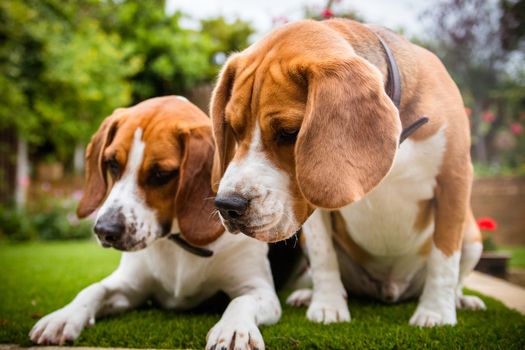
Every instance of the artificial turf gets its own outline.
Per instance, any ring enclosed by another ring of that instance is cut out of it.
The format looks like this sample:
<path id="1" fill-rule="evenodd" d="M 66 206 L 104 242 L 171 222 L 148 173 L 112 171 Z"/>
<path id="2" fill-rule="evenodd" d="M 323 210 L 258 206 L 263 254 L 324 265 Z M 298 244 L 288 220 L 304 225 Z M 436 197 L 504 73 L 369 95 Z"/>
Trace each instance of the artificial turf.
<path id="1" fill-rule="evenodd" d="M 391 306 L 368 300 L 349 299 L 352 322 L 344 324 L 325 325 L 315 324 L 306 320 L 305 309 L 296 309 L 283 305 L 283 315 L 279 324 L 261 328 L 267 349 L 402 349 L 406 348 L 429 349 L 525 349 L 525 316 L 508 309 L 497 301 L 484 297 L 488 311 L 458 311 L 458 326 L 421 329 L 408 326 L 408 321 L 416 305 L 414 301 Z M 102 249 L 93 242 L 75 242 L 8 244 L 0 242 L 0 343 L 14 343 L 26 346 L 31 345 L 26 335 L 38 318 L 66 304 L 85 286 L 102 278 L 114 270 L 118 263 L 119 253 L 112 250 Z M 127 347 L 144 348 L 204 348 L 207 331 L 220 319 L 220 311 L 181 312 L 161 310 L 150 304 L 141 309 L 99 320 L 93 328 L 85 329 L 80 338 L 72 345 L 79 346 Z M 280 298 L 285 299 L 287 293 L 282 292 Z"/>

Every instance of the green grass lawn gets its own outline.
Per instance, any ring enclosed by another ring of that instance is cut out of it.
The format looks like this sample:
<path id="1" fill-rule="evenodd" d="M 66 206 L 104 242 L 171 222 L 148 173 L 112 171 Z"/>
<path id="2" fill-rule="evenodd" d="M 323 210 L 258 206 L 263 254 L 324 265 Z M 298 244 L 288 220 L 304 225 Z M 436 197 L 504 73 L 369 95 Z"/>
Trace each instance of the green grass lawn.
<path id="1" fill-rule="evenodd" d="M 417 304 L 413 302 L 390 306 L 367 300 L 349 299 L 352 323 L 325 326 L 308 322 L 305 317 L 305 309 L 294 309 L 284 305 L 283 316 L 279 324 L 261 328 L 268 349 L 346 349 L 351 348 L 392 349 L 396 348 L 441 349 L 525 349 L 525 317 L 504 307 L 501 303 L 489 298 L 484 298 L 489 310 L 483 312 L 459 311 L 457 326 L 431 329 L 419 329 L 407 326 L 408 321 Z M 26 334 L 39 317 L 66 304 L 85 286 L 102 278 L 115 269 L 119 259 L 119 253 L 101 248 L 92 242 L 9 244 L 0 242 L 0 343 L 15 343 L 25 346 L 31 345 Z M 206 333 L 220 317 L 220 312 L 203 311 L 186 313 L 161 310 L 149 305 L 141 309 L 98 321 L 95 327 L 85 330 L 74 346 L 110 346 L 148 348 L 204 348 Z M 284 299 L 287 293 L 280 295 Z"/>
<path id="2" fill-rule="evenodd" d="M 498 249 L 502 251 L 510 252 L 512 256 L 510 260 L 509 265 L 511 268 L 516 268 L 525 269 L 525 246 L 505 246 Z"/>

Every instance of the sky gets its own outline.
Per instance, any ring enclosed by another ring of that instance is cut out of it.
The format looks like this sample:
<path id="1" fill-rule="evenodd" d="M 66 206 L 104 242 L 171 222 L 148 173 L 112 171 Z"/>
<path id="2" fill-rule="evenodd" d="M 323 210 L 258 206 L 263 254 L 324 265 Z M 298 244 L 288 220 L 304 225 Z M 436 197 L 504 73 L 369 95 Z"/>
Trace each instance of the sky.
<path id="1" fill-rule="evenodd" d="M 290 20 L 301 19 L 305 5 L 319 8 L 319 13 L 328 1 L 324 0 L 167 0 L 166 8 L 168 12 L 179 10 L 198 19 L 222 15 L 229 19 L 239 18 L 250 21 L 257 30 L 256 37 L 262 36 L 272 29 L 272 19 L 283 16 Z M 336 8 L 350 8 L 366 19 L 367 23 L 379 24 L 394 29 L 404 28 L 407 34 L 420 34 L 424 30 L 424 26 L 418 16 L 428 6 L 429 2 L 418 0 L 335 0 Z M 189 20 L 186 24 L 190 27 L 195 24 Z"/>

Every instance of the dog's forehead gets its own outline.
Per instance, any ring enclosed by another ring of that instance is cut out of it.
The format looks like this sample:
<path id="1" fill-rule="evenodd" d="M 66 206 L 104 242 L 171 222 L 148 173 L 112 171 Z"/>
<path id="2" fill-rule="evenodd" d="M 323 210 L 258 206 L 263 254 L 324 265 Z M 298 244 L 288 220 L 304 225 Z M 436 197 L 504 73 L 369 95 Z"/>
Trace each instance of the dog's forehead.
<path id="1" fill-rule="evenodd" d="M 244 141 L 250 141 L 254 134 L 255 128 L 260 128 L 264 139 L 271 136 L 277 127 L 283 126 L 291 129 L 299 126 L 304 114 L 307 96 L 307 88 L 291 78 L 289 72 L 289 62 L 277 59 L 267 59 L 261 62 L 255 67 L 254 61 L 248 56 L 238 60 L 237 72 L 232 89 L 231 97 L 226 106 L 225 110 L 226 120 Z"/>
<path id="2" fill-rule="evenodd" d="M 178 140 L 179 135 L 188 129 L 189 119 L 182 116 L 174 116 L 166 110 L 159 110 L 158 113 L 141 113 L 143 114 L 132 113 L 125 115 L 121 115 L 118 121 L 114 138 L 105 151 L 105 158 L 111 158 L 113 157 L 122 163 L 126 164 L 134 142 L 140 141 L 145 145 L 143 153 L 143 166 L 147 167 L 152 164 L 161 163 L 166 163 L 169 159 L 171 164 L 159 164 L 172 168 L 178 166 L 178 159 L 180 151 L 180 146 Z M 136 131 L 140 129 L 140 139 L 136 140 Z"/>

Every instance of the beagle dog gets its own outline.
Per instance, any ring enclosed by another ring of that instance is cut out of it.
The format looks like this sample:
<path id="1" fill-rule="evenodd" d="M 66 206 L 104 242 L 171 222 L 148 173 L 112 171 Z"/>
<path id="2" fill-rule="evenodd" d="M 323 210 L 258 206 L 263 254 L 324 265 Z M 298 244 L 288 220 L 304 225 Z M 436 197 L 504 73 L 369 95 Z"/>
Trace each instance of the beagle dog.
<path id="1" fill-rule="evenodd" d="M 37 344 L 62 344 L 76 339 L 84 327 L 93 325 L 96 318 L 136 308 L 152 297 L 164 308 L 175 309 L 192 308 L 220 291 L 227 293 L 232 299 L 219 321 L 207 334 L 207 348 L 264 349 L 264 343 L 257 325 L 276 323 L 280 317 L 281 309 L 274 288 L 267 255 L 268 245 L 250 238 L 226 233 L 213 212 L 213 194 L 210 184 L 214 148 L 210 120 L 202 111 L 182 97 L 168 96 L 147 100 L 131 108 L 118 109 L 104 121 L 92 138 L 86 152 L 86 176 L 84 193 L 77 210 L 78 217 L 85 217 L 98 209 L 94 230 L 101 245 L 123 251 L 119 267 L 108 277 L 83 289 L 71 303 L 39 320 L 30 332 L 30 339 Z M 214 251 L 212 256 L 207 258 L 195 255 L 192 251 Z M 169 239 L 172 231 L 181 231 L 176 240 L 181 246 Z"/>
<path id="2" fill-rule="evenodd" d="M 313 290 L 299 290 L 290 297 L 289 303 L 309 305 L 306 316 L 313 321 L 327 323 L 351 320 L 345 292 L 374 296 L 388 303 L 419 296 L 419 304 L 409 323 L 416 326 L 452 325 L 456 323 L 456 308 L 481 309 L 486 308 L 480 298 L 462 295 L 461 280 L 474 268 L 482 249 L 480 234 L 472 215 L 469 202 L 473 174 L 470 156 L 469 124 L 459 90 L 436 55 L 383 28 L 342 19 L 321 21 L 303 20 L 283 26 L 242 52 L 231 56 L 223 68 L 212 98 L 211 112 L 216 143 L 213 183 L 219 184 L 215 202 L 225 226 L 230 232 L 240 232 L 266 242 L 280 241 L 292 236 L 302 226 L 311 265 Z M 423 116 L 430 121 L 416 131 L 414 127 Z M 413 133 L 400 145 L 403 129 Z M 391 85 L 398 86 L 390 98 L 387 89 Z"/>

